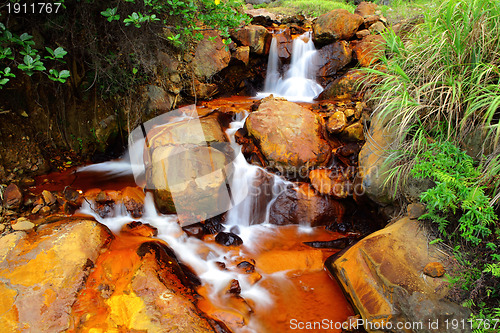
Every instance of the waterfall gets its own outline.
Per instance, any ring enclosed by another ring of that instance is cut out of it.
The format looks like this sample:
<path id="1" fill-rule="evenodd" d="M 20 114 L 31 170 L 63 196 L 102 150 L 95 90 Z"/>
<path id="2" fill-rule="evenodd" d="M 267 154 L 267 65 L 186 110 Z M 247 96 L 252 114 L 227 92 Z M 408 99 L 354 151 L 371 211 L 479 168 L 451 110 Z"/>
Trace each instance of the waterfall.
<path id="1" fill-rule="evenodd" d="M 314 64 L 317 53 L 311 38 L 311 32 L 307 32 L 293 40 L 293 44 L 290 67 L 286 73 L 281 77 L 279 71 L 279 61 L 277 39 L 273 37 L 270 50 L 264 92 L 258 94 L 258 97 L 264 97 L 272 94 L 275 96 L 284 97 L 291 101 L 298 101 L 311 102 L 324 88 L 315 81 L 317 68 Z"/>
<path id="2" fill-rule="evenodd" d="M 149 224 L 158 229 L 158 238 L 167 242 L 182 262 L 191 267 L 208 291 L 208 295 L 213 303 L 224 307 L 226 296 L 222 290 L 235 278 L 239 281 L 241 289 L 241 296 L 255 304 L 260 310 L 265 309 L 273 303 L 271 295 L 267 289 L 259 283 L 251 280 L 253 276 L 236 271 L 221 270 L 218 263 L 230 263 L 238 259 L 240 255 L 229 252 L 216 244 L 207 243 L 194 237 L 188 237 L 179 224 L 177 215 L 164 215 L 157 212 L 155 206 L 152 194 L 148 192 L 146 196 L 143 216 L 138 219 L 133 218 L 127 211 L 122 203 L 116 205 L 108 216 L 103 218 L 94 210 L 95 202 L 85 201 L 79 212 L 93 217 L 116 233 L 126 224 L 134 220 Z M 271 232 L 278 227 L 267 224 L 270 205 L 282 191 L 289 187 L 291 183 L 269 173 L 257 166 L 248 163 L 240 151 L 232 162 L 234 170 L 229 180 L 235 206 L 228 211 L 223 231 L 237 233 L 243 241 L 245 249 L 254 249 L 258 247 L 258 236 Z M 126 155 L 127 159 L 122 159 L 80 168 L 79 173 L 99 172 L 107 174 L 118 173 L 132 175 L 142 178 L 145 170 L 139 170 L 138 166 L 144 152 L 144 139 L 138 136 L 136 141 L 131 141 L 129 147 L 130 152 Z M 231 123 L 226 132 L 232 144 L 236 145 L 234 135 L 238 129 L 242 128 L 248 113 L 237 115 L 237 119 Z M 166 118 L 170 123 L 191 118 L 185 115 L 181 117 Z M 255 323 L 250 322 L 243 332 L 258 332 L 261 330 L 251 328 Z M 267 181 L 264 185 L 259 181 L 263 176 Z M 264 279 L 272 279 L 273 277 L 264 274 Z M 267 187 L 269 191 L 262 189 Z"/>

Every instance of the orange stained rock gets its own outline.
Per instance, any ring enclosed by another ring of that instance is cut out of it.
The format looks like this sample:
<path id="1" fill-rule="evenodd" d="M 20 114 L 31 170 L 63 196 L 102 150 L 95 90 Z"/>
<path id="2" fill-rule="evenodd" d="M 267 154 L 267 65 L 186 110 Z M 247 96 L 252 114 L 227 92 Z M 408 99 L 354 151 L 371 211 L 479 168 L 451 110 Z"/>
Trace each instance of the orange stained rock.
<path id="1" fill-rule="evenodd" d="M 150 332 L 160 332 L 177 327 L 181 331 L 188 328 L 195 332 L 210 332 L 212 329 L 207 321 L 194 306 L 195 301 L 193 291 L 184 285 L 177 275 L 178 265 L 170 258 L 162 255 L 160 241 L 152 242 L 150 238 L 134 236 L 120 235 L 112 243 L 109 249 L 99 257 L 83 289 L 78 295 L 77 300 L 73 306 L 72 313 L 74 320 L 72 329 L 68 332 L 102 332 L 144 330 Z"/>

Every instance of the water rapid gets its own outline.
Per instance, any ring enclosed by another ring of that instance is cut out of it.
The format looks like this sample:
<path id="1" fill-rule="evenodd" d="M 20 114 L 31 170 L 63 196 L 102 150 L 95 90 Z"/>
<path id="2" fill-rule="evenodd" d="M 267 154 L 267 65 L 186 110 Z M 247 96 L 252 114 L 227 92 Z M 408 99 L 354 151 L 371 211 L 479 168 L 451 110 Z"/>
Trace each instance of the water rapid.
<path id="1" fill-rule="evenodd" d="M 224 232 L 236 232 L 244 242 L 240 252 L 228 252 L 227 248 L 214 243 L 208 243 L 194 237 L 190 237 L 186 234 L 178 223 L 176 215 L 163 215 L 157 212 L 152 195 L 149 191 L 146 195 L 143 217 L 137 219 L 132 217 L 122 204 L 117 204 L 110 216 L 103 218 L 95 211 L 94 202 L 86 201 L 81 208 L 79 213 L 93 216 L 96 220 L 110 228 L 113 232 L 118 233 L 124 225 L 134 220 L 154 226 L 158 231 L 158 237 L 166 242 L 172 249 L 183 263 L 189 266 L 200 279 L 207 291 L 207 295 L 213 303 L 223 308 L 227 307 L 223 290 L 234 279 L 238 280 L 241 288 L 241 295 L 247 302 L 249 301 L 262 311 L 271 306 L 273 302 L 268 290 L 261 286 L 260 282 L 255 282 L 255 276 L 239 272 L 235 270 L 220 270 L 220 262 L 229 267 L 241 258 L 251 254 L 255 248 L 259 248 L 258 237 L 264 234 L 273 234 L 279 227 L 268 224 L 269 207 L 280 193 L 291 186 L 291 183 L 256 166 L 249 164 L 240 152 L 233 162 L 234 169 L 230 186 L 233 190 L 233 199 L 237 204 L 227 214 Z M 80 168 L 79 173 L 94 172 L 106 173 L 111 176 L 115 174 L 132 176 L 134 165 L 129 161 L 135 159 L 127 155 L 122 159 Z M 235 141 L 234 134 L 237 130 L 243 127 L 247 114 L 241 114 L 238 119 L 232 122 L 226 132 L 231 142 Z M 271 278 L 286 281 L 285 276 L 281 272 L 268 275 L 263 274 L 262 281 Z M 245 328 L 244 332 L 260 332 L 259 324 L 251 321 Z M 310 232 L 310 228 L 303 228 L 303 232 Z M 268 186 L 262 186 L 263 180 Z M 143 154 L 135 152 L 136 156 Z"/>

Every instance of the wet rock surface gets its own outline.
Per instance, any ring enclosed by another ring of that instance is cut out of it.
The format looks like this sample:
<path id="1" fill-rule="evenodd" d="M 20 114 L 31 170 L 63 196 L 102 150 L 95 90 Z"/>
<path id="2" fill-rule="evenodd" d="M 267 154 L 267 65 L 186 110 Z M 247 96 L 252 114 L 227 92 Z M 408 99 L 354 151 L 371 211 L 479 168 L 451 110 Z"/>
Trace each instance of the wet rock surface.
<path id="1" fill-rule="evenodd" d="M 440 325 L 438 330 L 446 330 L 444 324 L 446 319 L 454 319 L 461 320 L 469 317 L 469 310 L 445 299 L 448 291 L 446 279 L 440 278 L 425 278 L 422 274 L 426 265 L 437 260 L 444 262 L 450 258 L 435 245 L 430 245 L 427 233 L 421 229 L 418 222 L 407 218 L 403 218 L 393 224 L 366 237 L 333 261 L 329 261 L 327 265 L 334 272 L 342 287 L 348 295 L 364 319 L 371 321 L 382 320 L 392 322 L 422 322 L 424 326 L 430 322 L 439 321 Z M 421 332 L 433 332 L 433 328 L 425 326 Z M 369 330 L 374 332 L 378 330 Z"/>
<path id="2" fill-rule="evenodd" d="M 269 98 L 261 103 L 257 111 L 250 114 L 245 123 L 245 129 L 254 140 L 271 167 L 275 168 L 296 178 L 300 177 L 299 172 L 307 171 L 310 167 L 325 165 L 331 155 L 328 143 L 322 138 L 320 121 L 313 112 L 292 102 Z"/>
<path id="3" fill-rule="evenodd" d="M 324 45 L 339 40 L 346 40 L 352 37 L 363 22 L 363 18 L 359 15 L 351 13 L 344 9 L 337 9 L 319 16 L 313 27 L 314 34 L 313 39 L 315 43 Z"/>
<path id="4" fill-rule="evenodd" d="M 232 232 L 219 232 L 215 238 L 215 241 L 219 244 L 225 246 L 238 246 L 243 244 L 242 240 L 239 236 Z"/>
<path id="5" fill-rule="evenodd" d="M 300 224 L 313 226 L 328 225 L 339 223 L 341 222 L 345 212 L 343 204 L 335 200 L 331 197 L 321 195 L 317 193 L 307 184 L 301 184 L 298 189 L 291 189 L 287 190 L 278 196 L 270 208 L 269 222 L 272 224 L 282 225 L 293 224 Z"/>
<path id="6" fill-rule="evenodd" d="M 325 46 L 318 50 L 318 65 L 319 69 L 317 75 L 319 82 L 325 85 L 329 83 L 333 79 L 334 75 L 350 63 L 352 59 L 352 51 L 347 42 L 343 40 L 341 40 Z"/>
<path id="7" fill-rule="evenodd" d="M 261 55 L 266 55 L 269 51 L 269 47 L 271 40 L 271 35 L 268 30 L 264 27 L 259 25 L 249 25 L 237 30 L 231 32 L 231 37 L 235 39 L 237 43 L 243 46 L 247 46 L 250 48 L 250 52 Z"/>
<path id="8" fill-rule="evenodd" d="M 39 227 L 36 232 L 27 233 L 20 231 L 14 232 L 0 238 L 0 274 L 1 278 L 0 289 L 3 310 L 0 318 L 1 326 L 8 331 L 15 331 L 28 328 L 33 331 L 42 332 L 58 332 L 70 328 L 72 320 L 70 315 L 72 306 L 75 301 L 75 297 L 87 278 L 91 267 L 96 262 L 101 250 L 105 249 L 112 238 L 107 228 L 93 221 L 83 220 L 57 222 Z"/>
<path id="9" fill-rule="evenodd" d="M 115 239 L 106 227 L 92 220 L 73 218 L 48 223 L 28 232 L 18 231 L 0 237 L 0 293 L 2 300 L 0 322 L 4 330 L 11 332 L 27 329 L 38 332 L 82 331 L 144 330 L 151 332 L 163 332 L 168 329 L 196 332 L 213 332 L 215 327 L 220 327 L 222 332 L 228 331 L 222 323 L 218 323 L 201 312 L 196 306 L 197 297 L 185 273 L 164 243 L 149 242 L 154 232 L 137 231 L 141 224 L 129 225 L 127 233 L 135 236 L 120 236 Z"/>

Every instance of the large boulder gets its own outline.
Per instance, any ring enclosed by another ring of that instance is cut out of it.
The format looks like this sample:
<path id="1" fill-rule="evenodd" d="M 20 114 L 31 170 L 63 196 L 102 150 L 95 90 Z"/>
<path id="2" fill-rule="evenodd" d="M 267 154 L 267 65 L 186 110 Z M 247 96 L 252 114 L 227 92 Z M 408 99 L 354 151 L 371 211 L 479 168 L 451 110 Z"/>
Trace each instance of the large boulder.
<path id="1" fill-rule="evenodd" d="M 318 52 L 318 68 L 317 76 L 321 83 L 328 83 L 335 74 L 340 70 L 350 63 L 352 59 L 352 51 L 349 45 L 346 41 L 338 41 L 328 45 L 321 48 Z"/>
<path id="2" fill-rule="evenodd" d="M 380 60 L 384 53 L 386 45 L 386 43 L 383 37 L 379 35 L 370 34 L 364 37 L 361 41 L 356 43 L 353 49 L 356 58 L 359 64 L 364 67 L 368 67 L 373 64 Z"/>
<path id="3" fill-rule="evenodd" d="M 195 74 L 198 79 L 202 81 L 209 79 L 215 74 L 228 66 L 231 58 L 231 54 L 216 31 L 206 31 L 204 34 L 204 39 L 197 44 L 192 65 Z M 209 37 L 216 38 L 210 41 Z"/>
<path id="4" fill-rule="evenodd" d="M 198 295 L 194 292 L 194 287 L 166 244 L 141 236 L 113 236 L 105 226 L 95 221 L 73 218 L 40 225 L 36 230 L 28 233 L 21 231 L 11 233 L 0 238 L 0 324 L 4 332 L 28 331 L 33 332 L 156 332 L 174 331 L 191 332 L 214 332 L 216 326 L 223 332 L 227 332 L 223 324 L 214 321 L 197 308 Z"/>
<path id="5" fill-rule="evenodd" d="M 350 70 L 342 76 L 336 79 L 327 86 L 318 96 L 316 99 L 317 100 L 346 99 L 354 97 L 361 89 L 361 85 L 365 77 L 366 77 L 364 73 L 357 69 Z"/>
<path id="6" fill-rule="evenodd" d="M 169 248 L 165 244 L 144 237 L 139 238 L 134 239 L 118 239 L 112 243 L 109 250 L 100 256 L 94 268 L 81 291 L 73 307 L 73 313 L 76 331 L 89 332 L 112 332 L 116 331 L 137 332 L 167 332 L 171 331 L 205 333 L 215 331 L 212 326 L 215 322 L 202 313 L 196 306 L 197 300 L 191 284 Z"/>
<path id="7" fill-rule="evenodd" d="M 257 25 L 249 25 L 239 29 L 235 30 L 231 32 L 231 37 L 239 44 L 243 46 L 250 46 L 250 52 L 261 55 L 268 53 L 271 40 L 271 35 L 265 27 Z"/>
<path id="8" fill-rule="evenodd" d="M 34 332 L 60 332 L 68 330 L 73 320 L 71 316 L 72 308 L 77 294 L 84 284 L 91 267 L 95 264 L 99 255 L 107 246 L 113 237 L 106 227 L 94 221 L 86 220 L 74 220 L 42 225 L 34 232 L 26 233 L 22 231 L 11 233 L 0 238 L 0 299 L 0 325 L 5 332 L 15 332 L 23 330 L 28 330 Z"/>
<path id="9" fill-rule="evenodd" d="M 268 98 L 261 103 L 257 111 L 250 114 L 245 123 L 245 128 L 250 136 L 254 139 L 270 166 L 288 174 L 293 178 L 307 178 L 308 169 L 312 167 L 323 166 L 328 162 L 332 150 L 322 135 L 322 128 L 320 119 L 311 111 L 295 103 L 280 99 Z"/>
<path id="10" fill-rule="evenodd" d="M 155 189 L 154 195 L 157 206 L 161 212 L 181 214 L 191 212 L 195 215 L 213 212 L 221 213 L 227 210 L 227 204 L 226 197 L 219 197 L 219 193 L 225 187 L 226 181 L 224 169 L 228 163 L 225 154 L 211 147 L 198 147 L 190 149 L 180 146 L 165 146 L 156 148 L 152 156 L 152 162 L 151 181 Z M 204 219 L 212 216 L 201 216 Z"/>
<path id="11" fill-rule="evenodd" d="M 368 236 L 349 249 L 332 263 L 329 259 L 326 264 L 327 268 L 334 273 L 340 284 L 364 320 L 372 324 L 363 326 L 369 332 L 448 332 L 450 328 L 446 326 L 446 320 L 467 321 L 469 310 L 446 299 L 448 291 L 448 283 L 446 278 L 432 278 L 423 274 L 426 265 L 437 261 L 444 264 L 452 260 L 451 256 L 446 255 L 438 246 L 429 244 L 430 235 L 423 230 L 419 222 L 405 217 L 391 225 Z M 466 332 L 471 331 L 460 327 L 453 332 Z M 414 323 L 420 323 L 423 327 L 415 329 Z M 405 324 L 414 329 L 403 329 Z M 380 326 L 383 321 L 385 330 Z M 399 323 L 403 328 L 397 328 Z"/>
<path id="12" fill-rule="evenodd" d="M 226 211 L 230 202 L 226 186 L 227 178 L 231 174 L 229 166 L 232 159 L 232 151 L 227 137 L 218 121 L 219 118 L 217 112 L 204 117 L 185 120 L 156 127 L 149 131 L 145 157 L 146 163 L 146 175 L 148 187 L 154 190 L 155 203 L 160 211 L 164 213 L 178 213 L 180 222 L 184 224 L 196 222 L 217 215 Z"/>
<path id="13" fill-rule="evenodd" d="M 335 9 L 318 17 L 318 18 L 313 26 L 313 39 L 315 44 L 324 45 L 339 40 L 347 40 L 352 37 L 364 21 L 362 16 L 356 14 L 352 14 L 344 9 Z"/>
<path id="14" fill-rule="evenodd" d="M 303 184 L 296 188 L 289 189 L 280 194 L 272 204 L 270 208 L 269 217 L 269 223 L 280 225 L 297 224 L 310 226 L 333 225 L 331 224 L 341 223 L 345 210 L 343 204 L 328 196 L 321 195 L 316 192 L 307 184 Z"/>

